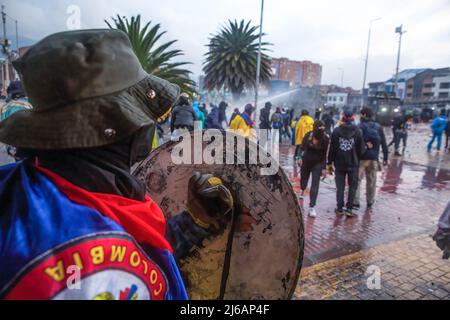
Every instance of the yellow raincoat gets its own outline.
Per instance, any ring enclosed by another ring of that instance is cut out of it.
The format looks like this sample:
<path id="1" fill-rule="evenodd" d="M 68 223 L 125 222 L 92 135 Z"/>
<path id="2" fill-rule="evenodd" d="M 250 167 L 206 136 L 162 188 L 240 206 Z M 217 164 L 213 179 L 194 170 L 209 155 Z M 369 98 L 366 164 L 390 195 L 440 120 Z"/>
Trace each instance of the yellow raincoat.
<path id="1" fill-rule="evenodd" d="M 307 115 L 303 115 L 297 123 L 292 123 L 291 127 L 296 129 L 294 130 L 295 134 L 295 145 L 299 145 L 302 143 L 304 136 L 308 133 L 313 130 L 314 123 L 314 119 Z"/>
<path id="2" fill-rule="evenodd" d="M 230 125 L 230 130 L 235 133 L 238 134 L 245 136 L 245 137 L 254 138 L 256 135 L 255 131 L 248 125 L 242 116 L 238 114 L 235 117 L 231 122 Z"/>

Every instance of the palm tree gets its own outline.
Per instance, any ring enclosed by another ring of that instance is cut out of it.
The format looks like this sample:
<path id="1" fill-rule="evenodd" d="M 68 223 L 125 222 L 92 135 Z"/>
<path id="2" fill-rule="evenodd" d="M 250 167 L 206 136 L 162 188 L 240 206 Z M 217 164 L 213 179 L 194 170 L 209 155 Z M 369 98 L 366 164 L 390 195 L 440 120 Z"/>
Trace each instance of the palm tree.
<path id="1" fill-rule="evenodd" d="M 133 16 L 130 21 L 128 18 L 123 18 L 117 15 L 117 18 L 112 18 L 113 25 L 105 19 L 106 24 L 112 29 L 118 29 L 124 31 L 128 36 L 131 42 L 134 51 L 146 72 L 154 75 L 176 84 L 180 86 L 182 92 L 186 92 L 191 95 L 195 93 L 195 82 L 189 78 L 191 72 L 183 67 L 189 64 L 189 62 L 174 62 L 173 58 L 184 55 L 181 50 L 168 50 L 178 40 L 173 40 L 159 45 L 157 43 L 166 32 L 160 32 L 160 24 L 151 26 L 151 21 L 141 28 L 141 15 Z"/>
<path id="2" fill-rule="evenodd" d="M 243 19 L 240 23 L 229 20 L 228 25 L 222 28 L 219 33 L 210 38 L 210 43 L 207 45 L 209 49 L 205 56 L 206 57 L 203 68 L 205 75 L 205 87 L 207 90 L 222 89 L 223 87 L 231 91 L 234 100 L 238 100 L 244 89 L 255 88 L 256 82 L 257 59 L 259 42 L 258 26 L 250 26 L 250 21 L 246 23 Z M 261 56 L 261 66 L 260 81 L 263 82 L 269 80 L 271 75 L 270 59 L 264 52 Z M 262 42 L 262 51 L 268 51 L 266 47 L 270 43 Z"/>

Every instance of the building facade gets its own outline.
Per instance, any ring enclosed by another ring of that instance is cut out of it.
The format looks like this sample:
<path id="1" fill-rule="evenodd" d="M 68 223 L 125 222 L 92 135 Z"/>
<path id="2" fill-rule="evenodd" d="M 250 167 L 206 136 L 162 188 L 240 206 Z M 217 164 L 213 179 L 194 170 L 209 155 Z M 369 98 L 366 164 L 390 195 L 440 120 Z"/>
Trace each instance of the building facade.
<path id="1" fill-rule="evenodd" d="M 286 58 L 273 58 L 271 63 L 272 73 L 272 80 L 276 80 L 289 81 L 291 87 L 296 87 L 303 86 L 312 87 L 321 84 L 322 72 L 322 67 L 320 64 L 314 63 L 310 61 L 300 61 L 290 60 Z"/>

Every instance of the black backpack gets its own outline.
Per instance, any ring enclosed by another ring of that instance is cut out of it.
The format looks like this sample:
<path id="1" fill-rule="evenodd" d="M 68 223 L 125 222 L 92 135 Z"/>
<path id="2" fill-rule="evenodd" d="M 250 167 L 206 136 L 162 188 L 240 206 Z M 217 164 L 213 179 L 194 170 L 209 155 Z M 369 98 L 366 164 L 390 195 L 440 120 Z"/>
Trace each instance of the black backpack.
<path id="1" fill-rule="evenodd" d="M 360 125 L 363 134 L 363 138 L 366 143 L 368 142 L 372 143 L 375 147 L 380 145 L 381 143 L 381 137 L 379 133 L 379 126 L 377 123 L 373 122 L 365 122 L 367 123 L 362 123 L 361 126 Z"/>

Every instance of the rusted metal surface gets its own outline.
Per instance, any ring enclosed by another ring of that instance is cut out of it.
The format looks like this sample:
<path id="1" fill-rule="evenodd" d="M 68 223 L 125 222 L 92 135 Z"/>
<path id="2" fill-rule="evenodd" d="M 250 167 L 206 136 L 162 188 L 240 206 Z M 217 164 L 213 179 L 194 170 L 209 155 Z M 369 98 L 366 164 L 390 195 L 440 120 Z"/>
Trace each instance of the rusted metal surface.
<path id="1" fill-rule="evenodd" d="M 224 138 L 223 149 L 234 154 L 236 160 L 240 160 L 247 164 L 186 164 L 174 165 L 171 155 L 177 143 L 170 142 L 158 148 L 142 163 L 137 167 L 134 174 L 146 183 L 149 196 L 160 205 L 167 219 L 186 210 L 188 180 L 194 172 L 211 173 L 221 178 L 238 198 L 242 206 L 242 212 L 237 213 L 237 226 L 233 234 L 229 274 L 225 290 L 224 299 L 288 299 L 292 297 L 300 272 L 303 256 L 304 238 L 302 212 L 292 187 L 281 167 L 275 175 L 265 176 L 260 174 L 261 165 L 252 165 L 240 158 L 236 153 L 236 148 L 227 145 Z M 195 248 L 187 259 L 179 262 L 180 267 L 191 299 L 218 299 L 219 294 L 226 250 L 231 227 L 231 223 L 223 234 L 204 240 L 202 246 Z M 247 142 L 247 149 L 256 148 L 255 144 Z"/>

